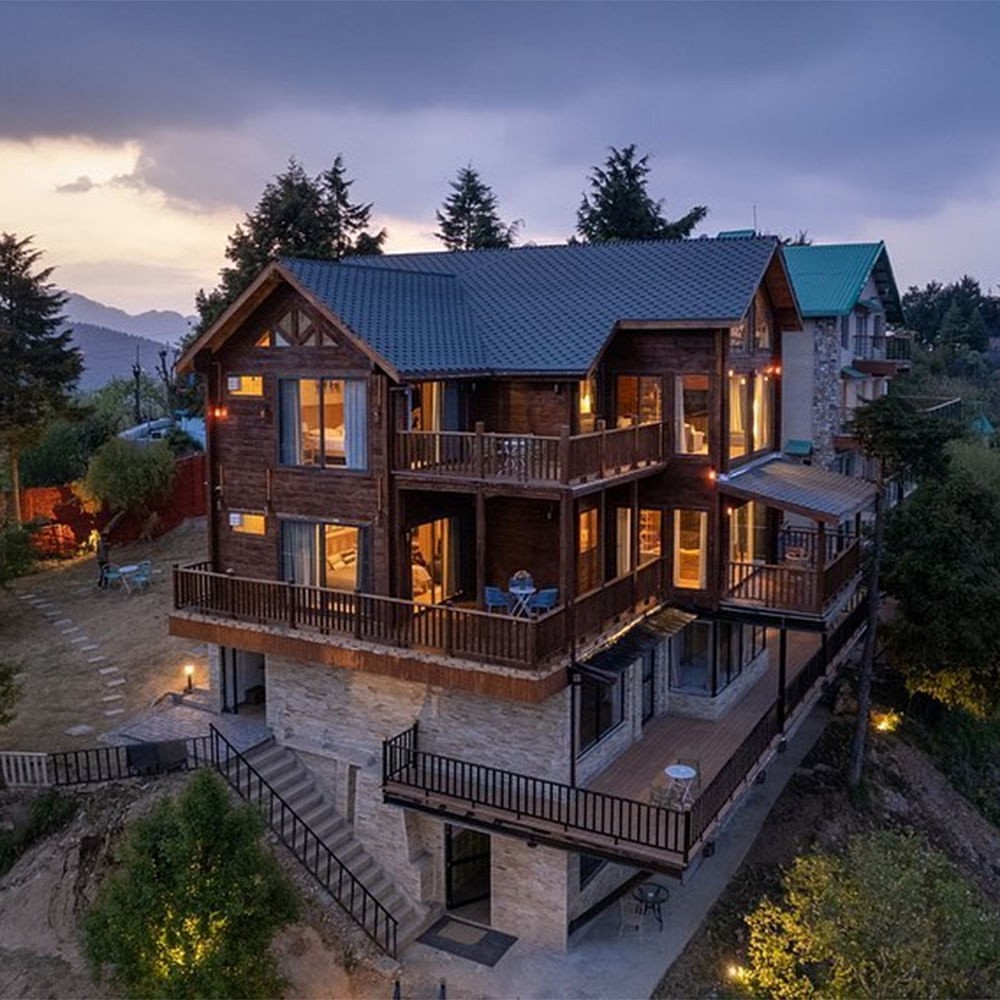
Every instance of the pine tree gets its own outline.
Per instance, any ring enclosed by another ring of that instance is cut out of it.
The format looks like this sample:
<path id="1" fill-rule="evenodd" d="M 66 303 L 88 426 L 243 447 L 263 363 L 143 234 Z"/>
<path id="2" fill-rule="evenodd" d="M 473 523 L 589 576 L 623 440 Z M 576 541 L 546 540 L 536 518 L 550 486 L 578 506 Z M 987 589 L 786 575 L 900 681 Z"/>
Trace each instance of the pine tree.
<path id="1" fill-rule="evenodd" d="M 19 497 L 19 456 L 22 449 L 41 433 L 47 421 L 64 410 L 82 371 L 82 357 L 72 345 L 72 331 L 62 328 L 65 320 L 61 313 L 66 297 L 49 282 L 53 268 L 33 271 L 43 252 L 32 247 L 33 237 L 17 238 L 15 234 L 3 233 L 0 237 L 0 446 L 7 454 L 12 496 L 12 519 L 15 525 L 21 524 Z"/>
<path id="2" fill-rule="evenodd" d="M 198 335 L 211 325 L 252 281 L 265 265 L 279 255 L 298 256 L 337 261 L 347 256 L 381 253 L 387 231 L 369 232 L 372 203 L 350 202 L 350 189 L 354 181 L 347 179 L 342 157 L 337 155 L 331 167 L 312 179 L 293 157 L 285 170 L 268 183 L 256 207 L 230 236 L 224 256 L 233 264 L 220 270 L 220 285 L 211 292 L 199 291 L 195 298 L 200 320 L 192 334 Z"/>
<path id="3" fill-rule="evenodd" d="M 591 189 L 590 195 L 584 193 L 578 212 L 577 232 L 584 242 L 596 243 L 624 240 L 684 239 L 707 214 L 707 206 L 696 206 L 680 219 L 670 222 L 662 214 L 663 200 L 655 201 L 647 194 L 648 155 L 636 159 L 636 145 L 630 144 L 620 150 L 612 147 L 603 167 L 595 166 L 589 178 Z"/>
<path id="4" fill-rule="evenodd" d="M 443 209 L 436 213 L 439 229 L 436 235 L 451 250 L 467 250 L 510 247 L 521 224 L 519 220 L 506 224 L 499 217 L 496 196 L 470 165 L 459 170 L 455 181 L 451 182 L 451 192 L 443 203 Z"/>

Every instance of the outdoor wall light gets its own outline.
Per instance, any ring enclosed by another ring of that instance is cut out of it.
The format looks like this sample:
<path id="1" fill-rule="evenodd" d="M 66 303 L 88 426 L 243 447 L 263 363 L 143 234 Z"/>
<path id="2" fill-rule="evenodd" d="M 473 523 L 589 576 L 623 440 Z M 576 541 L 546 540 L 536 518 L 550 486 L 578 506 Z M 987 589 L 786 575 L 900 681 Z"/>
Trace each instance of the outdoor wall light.
<path id="1" fill-rule="evenodd" d="M 190 693 L 193 689 L 193 677 L 195 668 L 193 663 L 185 663 L 184 670 L 186 678 L 186 691 Z"/>

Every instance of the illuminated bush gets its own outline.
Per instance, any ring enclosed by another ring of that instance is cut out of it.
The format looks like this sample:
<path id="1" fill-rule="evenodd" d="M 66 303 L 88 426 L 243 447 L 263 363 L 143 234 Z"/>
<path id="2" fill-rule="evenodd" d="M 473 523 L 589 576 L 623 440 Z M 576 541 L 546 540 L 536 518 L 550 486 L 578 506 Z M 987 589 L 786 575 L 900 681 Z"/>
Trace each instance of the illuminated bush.
<path id="1" fill-rule="evenodd" d="M 746 920 L 750 931 L 746 968 L 733 970 L 733 977 L 749 995 L 787 1000 L 811 998 L 948 998 L 1000 996 L 1000 927 L 997 915 L 940 853 L 929 848 L 915 837 L 880 832 L 852 840 L 842 857 L 821 853 L 798 858 L 783 880 L 783 899 L 779 902 L 764 900 Z"/>
<path id="2" fill-rule="evenodd" d="M 120 867 L 105 880 L 84 922 L 86 955 L 98 973 L 107 966 L 111 977 L 127 996 L 172 998 L 265 997 L 281 995 L 281 983 L 268 946 L 276 931 L 294 918 L 298 907 L 296 892 L 261 839 L 262 823 L 249 806 L 234 807 L 222 781 L 209 771 L 197 772 L 178 799 L 163 801 L 149 817 L 136 821 L 126 834 Z"/>

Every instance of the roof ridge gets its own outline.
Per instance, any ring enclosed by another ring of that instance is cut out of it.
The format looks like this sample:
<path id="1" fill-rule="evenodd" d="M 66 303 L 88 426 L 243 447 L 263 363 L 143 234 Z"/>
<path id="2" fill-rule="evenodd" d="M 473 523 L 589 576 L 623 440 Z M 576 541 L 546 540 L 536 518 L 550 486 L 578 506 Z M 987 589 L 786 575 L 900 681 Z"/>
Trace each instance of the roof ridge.
<path id="1" fill-rule="evenodd" d="M 350 257 L 337 260 L 327 259 L 282 256 L 278 258 L 279 262 L 291 261 L 329 266 L 345 266 L 357 269 L 364 269 L 383 274 L 389 273 L 410 276 L 418 276 L 444 279 L 457 280 L 458 276 L 450 272 L 434 271 L 427 271 L 410 268 L 375 266 L 362 262 L 368 257 Z M 393 256 L 385 254 L 382 259 Z M 379 255 L 366 255 L 375 257 Z"/>

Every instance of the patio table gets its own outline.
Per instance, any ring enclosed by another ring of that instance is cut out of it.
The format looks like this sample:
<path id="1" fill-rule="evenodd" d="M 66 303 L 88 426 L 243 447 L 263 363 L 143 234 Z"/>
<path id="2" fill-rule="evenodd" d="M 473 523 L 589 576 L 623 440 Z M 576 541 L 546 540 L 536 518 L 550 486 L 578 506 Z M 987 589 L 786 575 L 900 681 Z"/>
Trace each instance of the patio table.
<path id="1" fill-rule="evenodd" d="M 537 589 L 533 584 L 519 584 L 511 583 L 509 587 L 509 592 L 512 599 L 510 615 L 517 617 L 530 617 L 530 599 L 536 593 Z"/>
<path id="2" fill-rule="evenodd" d="M 641 883 L 632 890 L 632 897 L 643 905 L 643 915 L 648 912 L 652 912 L 658 923 L 659 929 L 663 931 L 662 904 L 669 899 L 669 889 L 660 883 L 650 881 Z"/>

